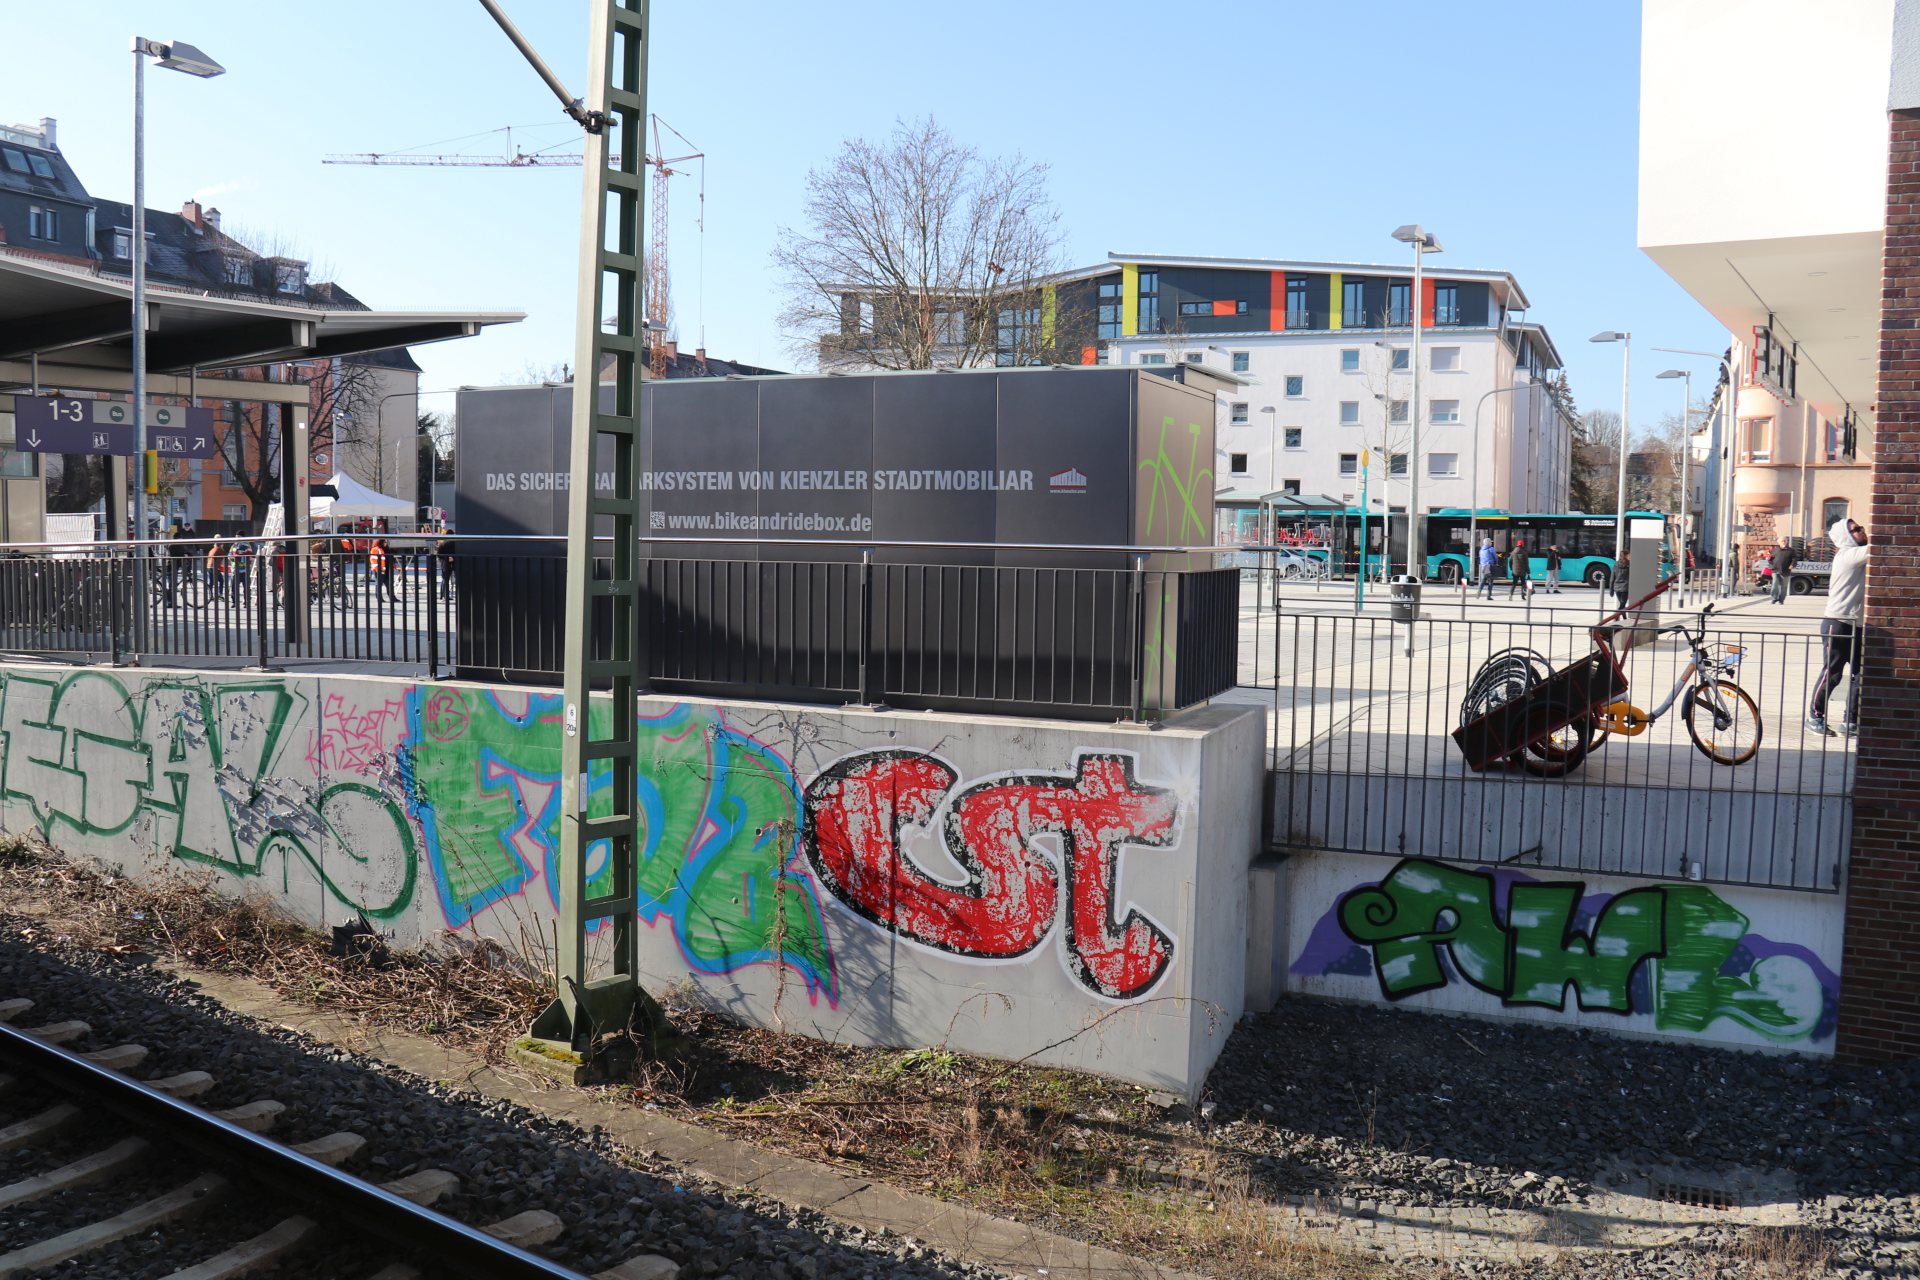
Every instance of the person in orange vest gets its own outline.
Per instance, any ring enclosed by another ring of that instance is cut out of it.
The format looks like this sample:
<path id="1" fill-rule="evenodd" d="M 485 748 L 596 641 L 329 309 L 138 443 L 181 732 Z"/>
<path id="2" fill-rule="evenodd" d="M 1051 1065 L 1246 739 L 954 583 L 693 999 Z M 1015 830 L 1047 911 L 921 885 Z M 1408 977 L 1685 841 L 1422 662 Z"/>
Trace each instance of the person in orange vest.
<path id="1" fill-rule="evenodd" d="M 369 543 L 368 552 L 369 569 L 377 584 L 384 588 L 388 600 L 398 602 L 392 570 L 392 562 L 387 541 L 383 538 L 375 538 Z"/>

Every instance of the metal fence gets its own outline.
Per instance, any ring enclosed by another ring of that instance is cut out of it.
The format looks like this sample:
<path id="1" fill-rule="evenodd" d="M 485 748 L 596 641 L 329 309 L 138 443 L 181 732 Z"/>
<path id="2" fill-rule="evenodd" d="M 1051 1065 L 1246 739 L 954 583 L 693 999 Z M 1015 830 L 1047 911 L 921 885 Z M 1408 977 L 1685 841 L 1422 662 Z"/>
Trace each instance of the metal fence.
<path id="1" fill-rule="evenodd" d="M 1807 726 L 1808 704 L 1825 656 L 1819 634 L 1750 625 L 1738 613 L 1710 622 L 1705 645 L 1711 662 L 1733 664 L 1713 677 L 1737 685 L 1751 702 L 1718 690 L 1719 705 L 1737 713 L 1716 723 L 1713 704 L 1688 692 L 1695 685 L 1693 649 L 1679 636 L 1617 632 L 1625 691 L 1613 709 L 1476 770 L 1453 735 L 1464 723 L 1534 690 L 1596 652 L 1593 625 L 1515 615 L 1500 622 L 1425 616 L 1410 624 L 1376 616 L 1308 611 L 1289 603 L 1259 630 L 1271 673 L 1274 835 L 1291 846 L 1824 891 L 1839 888 L 1850 826 L 1854 755 L 1852 739 L 1839 733 L 1851 690 L 1845 680 L 1830 698 L 1831 737 Z M 1670 608 L 1658 621 L 1676 625 L 1698 615 Z M 1644 724 L 1618 703 L 1661 715 Z M 1520 725 L 1527 712 L 1508 706 L 1509 719 Z"/>
<path id="2" fill-rule="evenodd" d="M 822 559 L 750 560 L 656 554 L 635 562 L 643 600 L 641 645 L 649 687 L 668 692 L 1118 719 L 1190 706 L 1234 687 L 1238 574 L 1234 569 L 1149 569 L 1147 553 L 1108 554 L 1097 564 L 1054 567 L 880 562 L 871 550 Z M 327 539 L 282 540 L 279 550 L 210 567 L 200 544 L 191 554 L 133 557 L 123 549 L 63 557 L 18 555 L 0 559 L 0 649 L 114 660 L 138 655 L 266 667 L 304 660 L 532 683 L 557 683 L 562 670 L 567 562 L 547 540 L 469 542 L 443 559 L 434 545 L 393 546 L 382 573 L 363 554 L 340 554 Z M 596 613 L 594 635 L 604 658 L 609 618 Z M 592 571 L 604 581 L 611 561 L 602 557 Z"/>

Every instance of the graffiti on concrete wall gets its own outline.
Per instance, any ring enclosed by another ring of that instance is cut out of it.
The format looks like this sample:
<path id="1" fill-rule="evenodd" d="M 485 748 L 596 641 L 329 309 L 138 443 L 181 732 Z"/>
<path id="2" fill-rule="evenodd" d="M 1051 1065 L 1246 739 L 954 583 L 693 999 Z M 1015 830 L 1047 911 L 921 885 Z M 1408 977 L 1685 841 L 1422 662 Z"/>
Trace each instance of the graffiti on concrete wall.
<path id="1" fill-rule="evenodd" d="M 1176 843 L 1179 806 L 1170 791 L 1137 782 L 1130 755 L 1083 752 L 1069 774 L 1009 775 L 980 780 L 956 791 L 961 775 L 945 761 L 922 752 L 885 750 L 857 753 L 822 772 L 807 789 L 806 856 L 825 887 L 858 914 L 911 942 L 956 955 L 999 961 L 1027 955 L 1053 934 L 1061 892 L 1061 871 L 1035 844 L 1037 837 L 1056 837 L 1065 869 L 1066 922 L 1062 956 L 1070 973 L 1087 989 L 1110 999 L 1137 999 L 1156 984 L 1172 962 L 1175 943 L 1163 928 L 1135 908 L 1121 912 L 1120 865 L 1126 847 L 1165 847 Z M 909 827 L 938 832 L 941 848 L 963 874 L 954 885 L 927 871 L 905 847 Z"/>
<path id="2" fill-rule="evenodd" d="M 296 733 L 311 709 L 284 681 L 214 682 L 175 676 L 137 680 L 131 688 L 112 672 L 84 671 L 58 678 L 11 674 L 0 692 L 0 790 L 9 804 L 25 805 L 44 837 L 56 845 L 76 838 L 136 837 L 145 821 L 153 844 L 173 858 L 252 878 L 297 859 L 335 900 L 378 919 L 391 919 L 412 903 L 415 854 L 411 830 L 385 788 L 358 776 L 333 777 L 327 785 L 304 786 L 290 779 Z M 320 857 L 323 844 L 345 859 L 329 868 Z"/>
<path id="3" fill-rule="evenodd" d="M 683 704 L 637 722 L 642 761 L 636 796 L 642 827 L 637 883 L 639 916 L 648 923 L 667 922 L 689 966 L 703 973 L 729 972 L 751 964 L 780 963 L 800 975 L 811 998 L 837 999 L 833 960 L 816 890 L 798 863 L 799 790 L 779 752 L 730 726 L 716 709 Z M 409 813 L 419 821 L 443 917 L 455 928 L 540 880 L 549 905 L 559 907 L 560 697 L 547 694 L 506 694 L 447 686 L 417 686 L 407 694 L 405 765 Z M 611 767 L 603 760 L 592 765 L 587 782 L 589 818 L 613 812 Z M 585 853 L 589 892 L 604 893 L 612 888 L 606 841 L 597 841 Z M 609 709 L 594 705 L 592 731 L 604 736 Z"/>
<path id="4" fill-rule="evenodd" d="M 1703 884 L 1651 884 L 1615 894 L 1588 894 L 1582 881 L 1541 882 L 1516 874 L 1407 858 L 1380 881 L 1350 890 L 1317 924 L 1291 971 L 1309 976 L 1373 974 L 1383 998 L 1392 1001 L 1462 982 L 1515 1008 L 1530 1007 L 1587 1012 L 1649 1015 L 1656 1030 L 1697 1034 L 1724 1018 L 1778 1042 L 1831 1037 L 1838 1013 L 1838 976 L 1809 949 L 1752 934 L 1748 918 Z"/>
<path id="5" fill-rule="evenodd" d="M 560 696 L 434 684 L 14 671 L 0 678 L 0 812 L 11 829 L 30 823 L 54 844 L 110 856 L 170 860 L 249 880 L 276 875 L 284 895 L 311 881 L 334 903 L 377 920 L 418 919 L 423 928 L 528 927 L 542 938 L 560 897 Z M 856 750 L 803 781 L 791 758 L 819 736 L 797 720 L 780 733 L 750 732 L 713 705 L 679 704 L 635 721 L 642 752 L 635 799 L 642 826 L 636 869 L 637 915 L 648 926 L 668 931 L 690 971 L 720 975 L 763 964 L 800 979 L 810 999 L 837 1006 L 841 986 L 825 903 L 829 895 L 886 933 L 952 956 L 1003 962 L 1026 960 L 1057 937 L 1059 959 L 1079 987 L 1106 999 L 1133 1000 L 1156 988 L 1175 961 L 1176 939 L 1126 895 L 1126 853 L 1178 844 L 1181 804 L 1169 789 L 1139 782 L 1131 754 L 1081 751 L 1062 772 L 1022 771 L 966 781 L 954 765 L 930 753 Z M 587 779 L 587 816 L 612 812 L 612 771 L 598 761 Z M 610 892 L 613 876 L 604 840 L 586 850 L 589 892 Z M 605 734 L 608 705 L 595 703 L 593 732 Z M 929 861 L 914 856 L 923 832 Z"/>

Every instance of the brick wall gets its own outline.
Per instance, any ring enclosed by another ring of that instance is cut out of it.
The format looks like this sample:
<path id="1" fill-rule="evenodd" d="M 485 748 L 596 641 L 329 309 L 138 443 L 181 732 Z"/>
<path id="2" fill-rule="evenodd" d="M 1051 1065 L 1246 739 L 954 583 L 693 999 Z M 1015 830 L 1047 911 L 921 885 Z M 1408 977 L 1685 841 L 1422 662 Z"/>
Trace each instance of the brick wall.
<path id="1" fill-rule="evenodd" d="M 1872 542 L 1867 598 L 1866 683 L 1864 687 L 1837 1051 L 1857 1062 L 1920 1056 L 1920 730 L 1920 111 L 1892 112 L 1877 414 L 1870 530 Z"/>

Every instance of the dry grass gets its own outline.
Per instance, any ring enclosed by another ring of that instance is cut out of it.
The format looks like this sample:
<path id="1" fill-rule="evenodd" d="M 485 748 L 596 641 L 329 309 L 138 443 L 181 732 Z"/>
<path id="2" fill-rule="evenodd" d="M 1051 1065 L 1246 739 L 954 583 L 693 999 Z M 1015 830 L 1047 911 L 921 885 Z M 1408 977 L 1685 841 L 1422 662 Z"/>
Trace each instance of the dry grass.
<path id="1" fill-rule="evenodd" d="M 230 899 L 214 892 L 212 874 L 177 873 L 142 883 L 69 861 L 37 840 L 15 836 L 0 841 L 0 883 L 9 902 L 34 900 L 51 911 L 60 933 L 76 942 L 118 954 L 151 953 L 167 961 L 245 975 L 269 985 L 285 997 L 380 1024 L 438 1036 L 496 1061 L 547 1000 L 549 987 L 531 967 L 487 939 L 450 933 L 429 949 L 390 953 L 370 940 L 335 956 L 332 938 L 289 919 L 263 893 Z"/>

